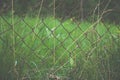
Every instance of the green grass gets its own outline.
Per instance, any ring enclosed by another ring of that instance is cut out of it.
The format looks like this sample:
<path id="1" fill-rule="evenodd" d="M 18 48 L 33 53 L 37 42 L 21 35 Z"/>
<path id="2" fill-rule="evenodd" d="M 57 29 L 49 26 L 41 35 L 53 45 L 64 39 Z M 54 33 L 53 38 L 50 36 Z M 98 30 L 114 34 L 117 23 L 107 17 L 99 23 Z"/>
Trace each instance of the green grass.
<path id="1" fill-rule="evenodd" d="M 0 24 L 0 56 L 0 63 L 4 66 L 0 66 L 0 74 L 3 79 L 16 80 L 15 74 L 16 76 L 17 74 L 17 78 L 21 79 L 25 77 L 29 78 L 31 80 L 47 80 L 47 74 L 50 73 L 54 73 L 55 75 L 68 77 L 72 80 L 81 80 L 79 79 L 88 80 L 107 80 L 114 79 L 114 77 L 109 76 L 115 73 L 112 72 L 113 64 L 117 64 L 114 57 L 114 59 L 113 60 L 112 55 L 119 55 L 118 51 L 120 46 L 120 42 L 119 37 L 120 35 L 119 30 L 119 26 L 116 26 L 112 24 L 109 24 L 100 22 L 95 24 L 96 23 L 86 22 L 88 21 L 82 22 L 75 22 L 70 19 L 68 19 L 64 21 L 62 21 L 58 18 L 54 19 L 53 17 L 47 17 L 44 20 L 26 16 L 23 21 L 23 19 L 16 16 L 15 15 L 14 22 L 14 28 L 15 35 L 11 35 L 13 31 L 10 25 L 11 23 L 11 18 L 6 16 L 3 17 L 7 20 L 6 21 L 2 18 L 1 17 Z M 15 61 L 13 59 L 13 51 L 11 50 L 13 38 L 11 37 L 14 36 L 15 38 Z M 118 56 L 117 60 L 118 62 L 120 58 Z M 112 64 L 111 66 L 111 59 L 113 63 Z M 15 63 L 17 61 L 16 65 L 15 67 Z M 53 33 L 50 32 L 53 31 Z"/>

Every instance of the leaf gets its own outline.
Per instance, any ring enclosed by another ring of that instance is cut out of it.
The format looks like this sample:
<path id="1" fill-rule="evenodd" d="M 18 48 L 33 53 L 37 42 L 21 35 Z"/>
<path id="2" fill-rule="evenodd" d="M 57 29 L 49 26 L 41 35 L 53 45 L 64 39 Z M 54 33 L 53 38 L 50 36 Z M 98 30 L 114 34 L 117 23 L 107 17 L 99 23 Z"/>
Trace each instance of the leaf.
<path id="1" fill-rule="evenodd" d="M 70 65 L 73 66 L 74 66 L 74 62 L 73 58 L 70 57 Z"/>
<path id="2" fill-rule="evenodd" d="M 15 67 L 17 64 L 17 59 L 15 62 Z"/>

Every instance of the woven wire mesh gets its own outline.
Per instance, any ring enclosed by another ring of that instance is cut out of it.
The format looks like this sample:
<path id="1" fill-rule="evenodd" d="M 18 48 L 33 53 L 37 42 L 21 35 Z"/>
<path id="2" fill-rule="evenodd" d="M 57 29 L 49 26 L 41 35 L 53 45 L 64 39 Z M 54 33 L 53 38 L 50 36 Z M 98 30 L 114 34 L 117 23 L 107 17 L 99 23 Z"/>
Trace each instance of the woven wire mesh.
<path id="1" fill-rule="evenodd" d="M 72 80 L 72 75 L 73 77 L 74 75 L 73 79 L 85 79 L 85 73 L 87 72 L 85 68 L 86 66 L 99 64 L 97 69 L 99 73 L 102 77 L 104 77 L 103 73 L 108 75 L 109 77 L 112 73 L 109 68 L 111 67 L 109 65 L 110 63 L 108 59 L 109 57 L 107 54 L 111 54 L 110 57 L 115 50 L 117 52 L 119 51 L 120 41 L 119 39 L 120 35 L 119 33 L 116 33 L 116 30 L 120 31 L 120 27 L 112 27 L 112 25 L 107 25 L 103 22 L 101 23 L 97 21 L 91 24 L 88 22 L 83 24 L 83 23 L 73 19 L 73 18 L 66 20 L 62 20 L 54 18 L 47 18 L 37 19 L 37 24 L 33 25 L 36 22 L 32 20 L 32 18 L 31 17 L 28 21 L 27 17 L 16 17 L 14 20 L 14 24 L 11 23 L 11 20 L 8 20 L 8 17 L 2 16 L 0 18 L 1 20 L 0 25 L 1 23 L 0 36 L 0 44 L 3 44 L 0 46 L 1 50 L 1 53 L 3 53 L 3 56 L 6 55 L 8 59 L 12 60 L 11 65 L 15 65 L 13 67 L 9 68 L 8 76 L 12 73 L 18 78 L 21 80 L 27 80 L 25 79 L 32 80 L 36 80 L 40 79 L 45 80 L 49 79 L 50 75 L 55 78 L 57 74 L 67 79 L 64 80 L 70 79 L 69 78 L 69 76 Z M 94 68 L 94 66 L 92 67 L 88 67 L 88 69 L 90 69 Z M 75 10 L 75 7 L 71 12 Z M 77 78 L 75 77 L 77 74 Z M 89 64 L 84 64 L 87 63 Z M 90 74 L 92 73 L 87 73 Z"/>

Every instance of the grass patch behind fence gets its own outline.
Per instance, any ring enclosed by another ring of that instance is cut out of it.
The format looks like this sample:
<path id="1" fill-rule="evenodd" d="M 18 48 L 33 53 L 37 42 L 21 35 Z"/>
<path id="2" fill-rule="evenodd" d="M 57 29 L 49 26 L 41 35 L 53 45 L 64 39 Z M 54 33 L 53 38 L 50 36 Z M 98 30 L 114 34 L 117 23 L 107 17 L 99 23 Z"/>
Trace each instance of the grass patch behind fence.
<path id="1" fill-rule="evenodd" d="M 9 17 L 4 17 L 5 18 L 1 18 L 0 23 L 0 58 L 0 62 L 2 66 L 0 66 L 0 74 L 2 79 L 9 79 L 13 80 L 27 78 L 31 80 L 36 80 L 40 79 L 43 80 L 47 80 L 48 76 L 47 74 L 54 74 L 58 76 L 67 77 L 65 78 L 70 78 L 70 80 L 81 80 L 79 79 L 88 80 L 108 80 L 116 78 L 116 80 L 118 76 L 114 77 L 115 73 L 119 75 L 118 72 L 114 72 L 114 68 L 118 69 L 118 65 L 117 65 L 120 59 L 119 54 L 120 41 L 119 39 L 120 33 L 119 26 L 116 26 L 111 24 L 107 24 L 100 22 L 94 25 L 93 24 L 95 23 L 85 22 L 75 22 L 70 19 L 64 21 L 64 22 L 59 19 L 56 19 L 52 17 L 48 17 L 44 19 L 40 19 L 36 20 L 36 18 L 30 17 L 20 18 L 16 16 L 14 20 L 14 31 L 13 29 L 12 31 L 11 18 Z M 16 37 L 14 38 L 15 42 L 14 47 L 15 45 L 15 61 L 13 60 L 12 39 L 13 41 L 12 36 Z M 15 34 L 16 35 L 12 35 L 13 30 Z M 117 67 L 113 66 L 116 63 Z M 117 57 L 119 58 L 114 58 Z"/>

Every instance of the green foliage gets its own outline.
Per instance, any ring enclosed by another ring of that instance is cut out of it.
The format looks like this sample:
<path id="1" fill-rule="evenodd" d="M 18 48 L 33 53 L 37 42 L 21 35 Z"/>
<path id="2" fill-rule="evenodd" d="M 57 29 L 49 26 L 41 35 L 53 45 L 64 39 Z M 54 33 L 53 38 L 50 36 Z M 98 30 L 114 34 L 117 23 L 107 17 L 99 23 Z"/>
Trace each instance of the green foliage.
<path id="1" fill-rule="evenodd" d="M 87 22 L 83 22 L 79 25 L 76 24 L 80 22 L 76 23 L 70 19 L 68 19 L 64 21 L 62 21 L 58 18 L 55 19 L 54 17 L 48 17 L 44 19 L 43 20 L 31 17 L 25 16 L 24 20 L 19 18 L 18 16 L 15 16 L 14 20 L 16 24 L 15 23 L 15 27 L 14 31 L 18 33 L 14 35 L 15 38 L 15 54 L 16 56 L 14 61 L 13 52 L 10 47 L 13 47 L 12 42 L 13 41 L 12 36 L 13 36 L 11 33 L 13 32 L 9 25 L 2 19 L 1 18 L 0 41 L 0 62 L 3 66 L 0 66 L 0 73 L 3 77 L 3 79 L 8 78 L 12 80 L 16 80 L 14 78 L 15 73 L 14 70 L 13 72 L 15 63 L 16 63 L 16 71 L 18 72 L 19 76 L 20 79 L 26 77 L 32 80 L 41 79 L 45 79 L 47 73 L 55 72 L 55 74 L 60 75 L 68 76 L 70 79 L 75 80 L 85 79 L 94 80 L 101 80 L 103 79 L 108 80 L 108 71 L 110 70 L 114 77 L 111 77 L 111 79 L 118 79 L 118 76 L 119 72 L 117 71 L 115 76 L 113 72 L 117 70 L 118 70 L 120 65 L 118 65 L 119 61 L 119 45 L 120 47 L 119 41 L 120 43 L 119 37 L 118 39 L 119 33 L 116 31 L 119 31 L 118 26 L 116 26 L 112 24 L 111 25 L 106 23 L 106 25 L 101 22 L 94 26 L 90 26 L 94 23 Z M 5 17 L 10 24 L 11 22 L 11 18 L 9 17 Z M 55 45 L 55 56 L 53 56 L 53 52 Z M 4 32 L 6 31 L 5 30 L 9 29 L 9 31 Z M 53 60 L 55 57 L 55 63 Z M 13 75 L 8 75 L 11 74 Z"/>

